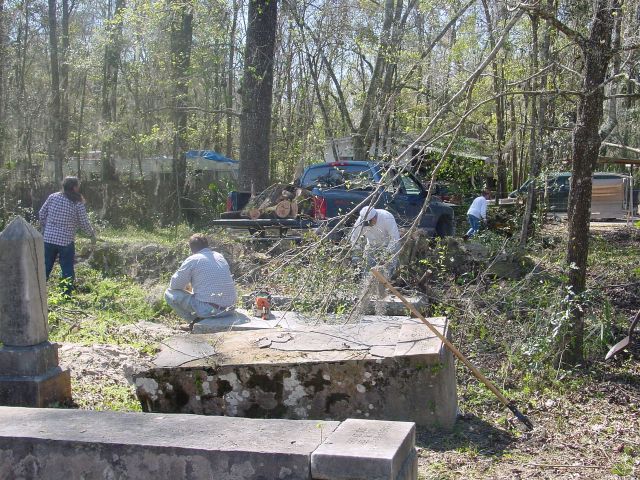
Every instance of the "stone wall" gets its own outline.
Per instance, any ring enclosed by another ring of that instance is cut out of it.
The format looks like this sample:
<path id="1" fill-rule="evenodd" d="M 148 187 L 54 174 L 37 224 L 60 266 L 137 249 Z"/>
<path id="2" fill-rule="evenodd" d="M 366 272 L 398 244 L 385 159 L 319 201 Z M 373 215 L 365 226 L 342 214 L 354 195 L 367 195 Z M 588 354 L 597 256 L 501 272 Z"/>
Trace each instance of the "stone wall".
<path id="1" fill-rule="evenodd" d="M 290 480 L 416 480 L 417 464 L 415 450 L 415 426 L 410 423 L 349 420 L 342 423 L 332 422 L 273 420 L 256 420 L 237 418 L 84 411 L 51 409 L 0 408 L 0 479 L 49 480 L 89 479 L 94 480 L 271 480 L 275 479 Z"/>

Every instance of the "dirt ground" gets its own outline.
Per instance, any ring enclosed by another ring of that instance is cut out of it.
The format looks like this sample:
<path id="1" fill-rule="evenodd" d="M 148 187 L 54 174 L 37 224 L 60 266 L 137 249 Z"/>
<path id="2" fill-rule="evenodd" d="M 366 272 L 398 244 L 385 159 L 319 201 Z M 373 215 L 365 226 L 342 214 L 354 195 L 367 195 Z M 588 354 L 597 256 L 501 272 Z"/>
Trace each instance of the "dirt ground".
<path id="1" fill-rule="evenodd" d="M 628 373 L 628 364 L 624 374 L 617 373 L 618 368 L 614 365 L 588 380 L 581 389 L 563 395 L 549 394 L 535 395 L 528 402 L 527 414 L 535 427 L 533 431 L 526 432 L 518 425 L 506 420 L 507 414 L 496 404 L 494 409 L 461 415 L 452 433 L 418 432 L 417 443 L 419 450 L 419 470 L 421 479 L 525 479 L 594 479 L 637 478 L 640 472 L 640 370 L 637 357 L 625 361 L 634 363 L 632 375 Z"/>
<path id="2" fill-rule="evenodd" d="M 623 220 L 595 220 L 590 223 L 590 231 L 593 233 L 598 233 L 615 231 L 633 225 L 640 220 L 640 217 L 634 217 L 633 219 Z M 545 230 L 551 233 L 564 233 L 566 229 L 567 218 L 566 214 L 557 214 L 554 216 L 550 216 L 545 226 Z"/>

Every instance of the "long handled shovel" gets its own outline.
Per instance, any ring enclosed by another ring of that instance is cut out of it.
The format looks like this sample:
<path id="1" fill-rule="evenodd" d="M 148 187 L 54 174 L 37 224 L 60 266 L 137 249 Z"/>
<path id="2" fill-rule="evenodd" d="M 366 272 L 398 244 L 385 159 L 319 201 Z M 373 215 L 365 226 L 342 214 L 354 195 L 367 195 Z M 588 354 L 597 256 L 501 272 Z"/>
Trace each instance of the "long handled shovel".
<path id="1" fill-rule="evenodd" d="M 447 347 L 456 357 L 470 369 L 474 376 L 484 384 L 499 400 L 502 403 L 525 425 L 528 430 L 533 430 L 533 423 L 523 414 L 517 408 L 514 402 L 505 397 L 492 382 L 488 379 L 446 338 L 396 289 L 390 283 L 387 278 L 374 268 L 371 271 L 376 278 L 392 293 L 403 302 L 406 307 L 430 329 Z"/>

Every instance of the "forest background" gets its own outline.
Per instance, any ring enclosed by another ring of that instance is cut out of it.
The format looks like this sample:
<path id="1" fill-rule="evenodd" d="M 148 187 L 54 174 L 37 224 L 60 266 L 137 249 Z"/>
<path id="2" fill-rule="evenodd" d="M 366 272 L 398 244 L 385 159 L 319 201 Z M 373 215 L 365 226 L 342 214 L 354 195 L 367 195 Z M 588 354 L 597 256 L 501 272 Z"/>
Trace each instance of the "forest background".
<path id="1" fill-rule="evenodd" d="M 0 175 L 5 186 L 1 207 L 3 220 L 20 208 L 36 209 L 64 174 L 74 174 L 94 183 L 84 191 L 100 218 L 115 225 L 132 221 L 153 224 L 210 217 L 221 208 L 227 190 L 236 186 L 223 182 L 200 184 L 187 169 L 185 150 L 211 149 L 248 164 L 256 156 L 254 151 L 242 151 L 241 124 L 250 114 L 256 118 L 254 128 L 244 128 L 245 139 L 263 137 L 263 173 L 254 176 L 258 189 L 276 180 L 291 181 L 300 167 L 323 160 L 328 139 L 352 136 L 355 158 L 391 158 L 420 135 L 425 145 L 491 156 L 498 197 L 519 186 L 530 174 L 568 169 L 577 105 L 584 92 L 585 62 L 580 36 L 586 38 L 600 2 L 547 0 L 526 6 L 497 0 L 435 2 L 413 0 L 280 2 L 171 0 L 167 1 L 1 0 L 0 5 Z M 614 5 L 612 52 L 602 95 L 605 109 L 601 136 L 609 144 L 637 146 L 638 55 L 636 49 L 640 11 L 636 0 Z M 252 112 L 251 78 L 268 84 L 271 67 L 273 99 L 259 112 Z M 160 178 L 146 178 L 142 169 L 144 158 L 172 158 L 172 171 Z M 271 31 L 261 40 L 247 39 L 247 27 L 256 16 L 268 17 L 261 29 Z M 475 166 L 449 159 L 448 178 L 465 178 Z M 252 56 L 268 43 L 271 34 L 274 51 L 265 71 Z M 600 153 L 635 158 L 638 152 L 633 149 L 615 149 L 605 144 Z M 83 173 L 83 161 L 99 158 L 99 173 Z M 492 57 L 469 86 L 469 79 L 492 53 Z M 137 219 L 141 207 L 150 214 Z M 116 169 L 116 158 L 127 168 Z"/>

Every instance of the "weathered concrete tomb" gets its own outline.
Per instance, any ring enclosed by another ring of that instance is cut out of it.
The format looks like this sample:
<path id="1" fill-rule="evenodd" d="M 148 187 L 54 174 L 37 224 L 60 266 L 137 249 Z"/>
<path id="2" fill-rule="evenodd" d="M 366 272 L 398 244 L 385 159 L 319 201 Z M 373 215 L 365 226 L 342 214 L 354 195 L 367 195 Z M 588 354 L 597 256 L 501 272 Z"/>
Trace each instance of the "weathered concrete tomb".
<path id="1" fill-rule="evenodd" d="M 315 421 L 267 420 L 189 415 L 172 415 L 0 407 L 0 479 L 51 480 L 89 479 L 94 480 L 211 480 L 348 480 L 417 480 L 417 461 L 415 449 L 415 427 L 413 423 L 360 420 L 319 422 Z"/>
<path id="2" fill-rule="evenodd" d="M 289 329 L 266 329 L 173 337 L 166 341 L 152 368 L 134 376 L 138 396 L 145 411 L 269 418 L 343 420 L 348 418 L 379 419 L 415 422 L 419 425 L 449 429 L 454 424 L 457 411 L 456 382 L 452 355 L 438 338 L 418 320 L 405 317 L 364 316 L 360 323 L 353 325 L 302 325 Z M 446 335 L 447 323 L 445 318 L 431 318 L 432 322 Z"/>
<path id="3" fill-rule="evenodd" d="M 58 346 L 48 342 L 47 303 L 43 237 L 21 217 L 16 217 L 0 234 L 0 405 L 42 407 L 63 403 L 71 399 L 70 375 L 68 370 L 62 370 L 58 365 Z"/>

